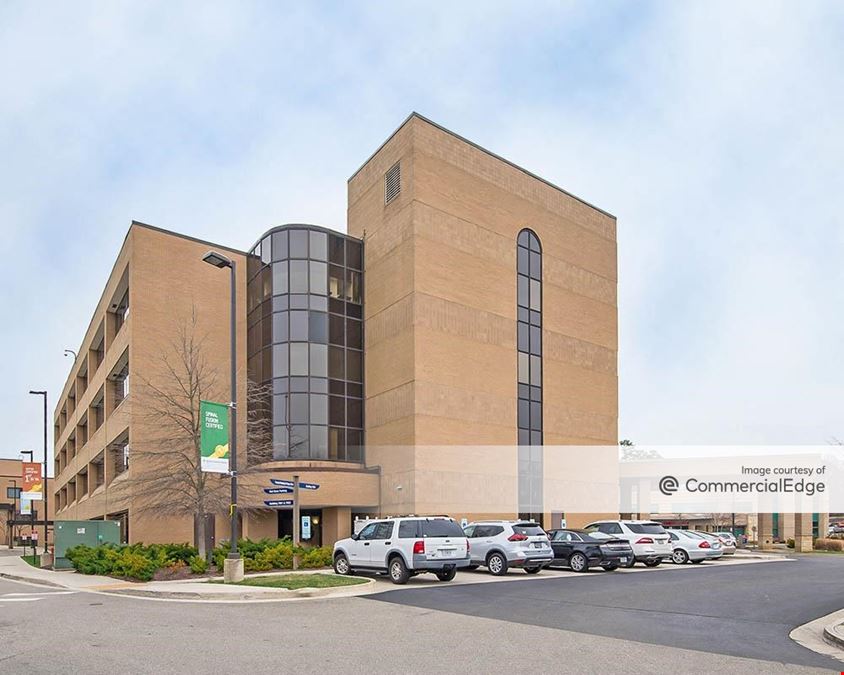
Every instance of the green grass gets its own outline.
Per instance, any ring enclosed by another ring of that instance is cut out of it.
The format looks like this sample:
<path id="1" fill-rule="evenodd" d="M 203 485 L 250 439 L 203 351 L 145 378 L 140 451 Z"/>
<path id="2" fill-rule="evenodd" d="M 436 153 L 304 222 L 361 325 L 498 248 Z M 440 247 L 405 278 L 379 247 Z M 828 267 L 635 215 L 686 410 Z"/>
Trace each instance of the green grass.
<path id="1" fill-rule="evenodd" d="M 325 588 L 355 585 L 365 583 L 366 579 L 325 574 L 281 574 L 256 577 L 250 577 L 233 585 L 250 586 L 255 586 L 290 589 L 311 588 Z M 214 580 L 210 583 L 223 583 L 222 581 Z"/>
<path id="2" fill-rule="evenodd" d="M 40 568 L 40 555 L 23 555 L 22 558 L 25 561 L 30 565 L 37 568 Z"/>

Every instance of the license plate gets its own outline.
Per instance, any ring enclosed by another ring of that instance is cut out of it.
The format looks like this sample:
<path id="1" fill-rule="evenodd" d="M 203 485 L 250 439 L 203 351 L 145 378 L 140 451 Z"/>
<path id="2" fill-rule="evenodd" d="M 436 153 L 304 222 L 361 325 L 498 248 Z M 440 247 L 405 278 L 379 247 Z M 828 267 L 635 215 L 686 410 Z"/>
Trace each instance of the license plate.
<path id="1" fill-rule="evenodd" d="M 532 545 L 536 548 L 540 548 L 538 549 L 544 548 L 544 544 L 540 542 L 536 542 Z"/>
<path id="2" fill-rule="evenodd" d="M 627 557 L 620 557 L 620 562 L 622 563 L 626 563 L 627 561 Z"/>
<path id="3" fill-rule="evenodd" d="M 456 553 L 456 549 L 452 548 L 446 549 L 444 549 L 440 548 L 442 549 L 438 549 L 439 553 L 444 557 L 453 557 Z"/>

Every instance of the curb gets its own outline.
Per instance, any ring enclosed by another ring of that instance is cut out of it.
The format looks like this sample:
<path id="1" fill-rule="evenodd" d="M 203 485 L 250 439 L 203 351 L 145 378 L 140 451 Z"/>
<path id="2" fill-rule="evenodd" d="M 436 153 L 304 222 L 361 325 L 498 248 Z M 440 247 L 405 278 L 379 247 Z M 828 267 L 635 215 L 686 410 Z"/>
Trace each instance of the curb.
<path id="1" fill-rule="evenodd" d="M 844 623 L 840 623 L 836 622 L 836 623 L 831 624 L 824 627 L 823 634 L 824 641 L 831 645 L 840 649 L 844 649 L 844 635 L 840 634 L 836 629 L 844 627 Z"/>
<path id="2" fill-rule="evenodd" d="M 279 589 L 270 589 L 257 591 L 245 590 L 241 593 L 223 593 L 211 591 L 204 593 L 193 591 L 182 591 L 152 590 L 137 588 L 99 590 L 94 587 L 77 588 L 41 579 L 2 572 L 0 572 L 0 578 L 64 590 L 149 599 L 218 602 L 250 602 L 285 601 L 314 598 L 351 597 L 372 593 L 375 579 L 360 577 L 367 580 L 362 584 L 324 588 Z"/>
<path id="3" fill-rule="evenodd" d="M 239 594 L 214 592 L 202 593 L 194 591 L 165 591 L 140 589 L 119 589 L 95 591 L 102 594 L 165 600 L 180 600 L 218 602 L 244 602 L 279 601 L 305 599 L 315 599 L 337 597 L 353 597 L 370 593 L 375 583 L 375 579 L 367 579 L 365 583 L 352 586 L 343 586 L 326 588 L 278 589 L 271 589 L 259 591 L 245 591 Z"/>
<path id="4" fill-rule="evenodd" d="M 48 587 L 65 589 L 69 589 L 69 587 L 49 581 L 30 577 L 25 577 L 2 572 L 0 572 L 0 578 L 4 578 L 9 580 L 41 585 Z"/>

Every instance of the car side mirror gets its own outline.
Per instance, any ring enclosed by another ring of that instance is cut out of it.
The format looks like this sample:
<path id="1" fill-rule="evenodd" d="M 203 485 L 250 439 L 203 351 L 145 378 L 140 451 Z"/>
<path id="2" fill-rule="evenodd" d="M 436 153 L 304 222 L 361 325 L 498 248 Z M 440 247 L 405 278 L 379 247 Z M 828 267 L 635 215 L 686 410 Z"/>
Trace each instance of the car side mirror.
<path id="1" fill-rule="evenodd" d="M 356 533 L 351 535 L 351 539 L 355 541 L 358 541 L 359 539 L 359 534 Z"/>

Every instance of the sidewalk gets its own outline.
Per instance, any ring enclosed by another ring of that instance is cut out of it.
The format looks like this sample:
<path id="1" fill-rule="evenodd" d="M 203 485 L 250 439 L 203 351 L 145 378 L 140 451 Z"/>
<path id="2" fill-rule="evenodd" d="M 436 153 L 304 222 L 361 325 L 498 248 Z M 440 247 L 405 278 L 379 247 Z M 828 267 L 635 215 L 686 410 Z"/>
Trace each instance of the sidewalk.
<path id="1" fill-rule="evenodd" d="M 785 551 L 771 550 L 763 550 L 747 547 L 749 548 L 741 548 L 736 550 L 734 557 L 739 558 L 768 559 L 781 559 L 794 553 L 790 550 Z"/>
<path id="2" fill-rule="evenodd" d="M 279 601 L 326 597 L 346 597 L 367 594 L 374 591 L 374 580 L 369 579 L 366 583 L 353 586 L 330 588 L 307 588 L 292 590 L 274 588 L 213 584 L 206 581 L 169 581 L 131 582 L 103 576 L 78 574 L 72 571 L 60 571 L 44 570 L 32 567 L 18 556 L 7 555 L 0 557 L 0 578 L 83 592 L 89 592 L 168 600 L 226 602 L 244 602 Z M 317 569 L 298 572 L 275 572 L 295 574 L 317 572 Z"/>

